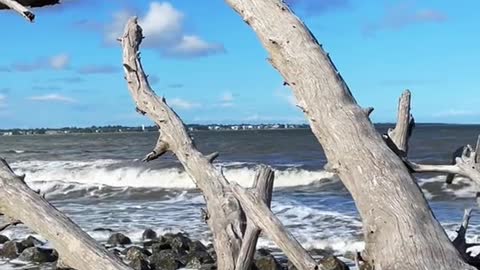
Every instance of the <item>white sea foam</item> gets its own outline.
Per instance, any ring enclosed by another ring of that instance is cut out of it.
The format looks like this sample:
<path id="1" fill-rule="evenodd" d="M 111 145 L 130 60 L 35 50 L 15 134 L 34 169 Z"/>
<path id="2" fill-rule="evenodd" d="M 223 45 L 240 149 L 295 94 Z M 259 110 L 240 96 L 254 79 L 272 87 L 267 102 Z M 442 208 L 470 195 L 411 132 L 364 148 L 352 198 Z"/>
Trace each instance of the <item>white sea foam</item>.
<path id="1" fill-rule="evenodd" d="M 183 170 L 176 168 L 153 169 L 131 166 L 127 167 L 117 166 L 113 168 L 110 167 L 120 162 L 113 160 L 97 160 L 95 161 L 33 161 L 12 163 L 13 167 L 20 173 L 26 174 L 26 181 L 30 183 L 34 182 L 41 183 L 42 187 L 37 186 L 36 188 L 45 189 L 53 189 L 54 185 L 59 182 L 68 183 L 74 183 L 82 187 L 93 185 L 97 186 L 124 187 L 150 187 L 192 189 L 196 187 L 188 175 Z M 276 172 L 275 187 L 286 187 L 308 185 L 321 179 L 333 177 L 333 175 L 324 171 L 311 171 L 295 168 Z M 236 168 L 223 167 L 223 171 L 228 180 L 234 181 L 243 186 L 250 186 L 254 179 L 255 169 L 250 167 Z"/>

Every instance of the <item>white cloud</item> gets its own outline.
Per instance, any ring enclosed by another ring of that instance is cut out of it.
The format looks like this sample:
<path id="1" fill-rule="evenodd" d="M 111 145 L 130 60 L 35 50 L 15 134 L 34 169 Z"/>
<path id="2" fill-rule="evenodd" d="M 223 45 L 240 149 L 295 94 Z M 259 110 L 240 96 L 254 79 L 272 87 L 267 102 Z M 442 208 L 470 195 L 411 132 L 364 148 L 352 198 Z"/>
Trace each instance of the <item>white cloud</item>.
<path id="1" fill-rule="evenodd" d="M 201 104 L 189 101 L 184 99 L 178 98 L 173 98 L 168 100 L 167 99 L 167 103 L 173 107 L 175 107 L 179 109 L 188 110 L 190 110 L 201 107 Z"/>
<path id="2" fill-rule="evenodd" d="M 64 53 L 65 54 L 60 54 L 52 57 L 49 59 L 49 63 L 52 68 L 57 70 L 61 70 L 67 68 L 70 62 L 70 57 L 69 55 Z"/>
<path id="3" fill-rule="evenodd" d="M 30 100 L 40 102 L 50 102 L 69 103 L 75 103 L 77 102 L 75 99 L 65 96 L 58 94 L 45 94 L 47 95 L 34 96 L 27 98 Z"/>
<path id="4" fill-rule="evenodd" d="M 55 55 L 47 58 L 43 57 L 37 59 L 32 62 L 18 62 L 11 65 L 11 68 L 7 69 L 22 72 L 29 72 L 48 69 L 63 70 L 67 69 L 70 63 L 70 55 L 63 53 L 61 54 Z"/>
<path id="5" fill-rule="evenodd" d="M 198 36 L 185 33 L 184 28 L 184 21 L 185 15 L 181 12 L 173 7 L 169 2 L 151 2 L 148 12 L 144 16 L 139 18 L 139 23 L 143 29 L 143 35 L 146 37 L 143 44 L 147 48 L 155 49 L 164 55 L 175 57 L 194 57 L 207 55 L 224 52 L 224 48 L 221 44 L 209 43 Z M 105 37 L 107 42 L 115 44 L 117 43 L 116 39 L 122 35 L 125 24 L 129 18 L 133 15 L 130 11 L 122 11 L 114 14 L 113 21 L 107 26 Z"/>

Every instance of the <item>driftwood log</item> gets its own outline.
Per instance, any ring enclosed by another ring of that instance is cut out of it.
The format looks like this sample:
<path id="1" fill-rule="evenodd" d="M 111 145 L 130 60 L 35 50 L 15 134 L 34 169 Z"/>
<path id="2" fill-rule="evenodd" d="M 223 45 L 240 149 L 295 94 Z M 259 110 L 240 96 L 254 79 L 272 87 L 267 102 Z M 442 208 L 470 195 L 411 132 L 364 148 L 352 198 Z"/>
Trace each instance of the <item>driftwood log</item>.
<path id="1" fill-rule="evenodd" d="M 393 151 L 399 154 L 412 173 L 439 173 L 448 174 L 447 178 L 451 180 L 446 182 L 450 184 L 455 175 L 460 175 L 471 179 L 476 185 L 480 185 L 479 157 L 480 155 L 480 136 L 477 140 L 475 150 L 469 145 L 461 148 L 461 152 L 457 149 L 454 154 L 456 156 L 454 164 L 448 165 L 436 165 L 418 164 L 413 162 L 408 159 L 408 142 L 413 130 L 411 111 L 411 93 L 407 89 L 402 95 L 399 101 L 398 118 L 395 129 L 404 130 L 399 137 L 393 137 L 389 131 L 385 136 L 387 144 L 391 146 Z M 466 234 L 472 210 L 466 208 L 461 228 L 457 231 L 458 235 L 452 242 L 467 263 L 476 267 L 480 267 L 480 256 L 474 257 L 467 253 L 467 249 L 478 244 L 468 244 L 466 241 Z M 399 150 L 404 148 L 405 151 Z"/>
<path id="2" fill-rule="evenodd" d="M 363 223 L 364 236 L 366 245 L 362 258 L 372 267 L 379 269 L 399 270 L 424 269 L 449 270 L 454 269 L 475 269 L 464 261 L 433 214 L 422 192 L 402 160 L 389 148 L 368 118 L 368 110 L 363 109 L 357 104 L 348 87 L 328 55 L 307 27 L 298 19 L 282 0 L 225 0 L 256 33 L 261 42 L 270 54 L 270 63 L 282 74 L 286 85 L 290 86 L 300 107 L 304 112 L 315 135 L 321 144 L 329 161 L 330 166 L 338 175 L 354 199 Z"/>
<path id="3" fill-rule="evenodd" d="M 15 11 L 27 19 L 28 21 L 33 22 L 35 18 L 35 14 L 26 7 L 41 7 L 49 5 L 52 5 L 60 3 L 60 0 L 0 0 L 0 10 L 6 9 L 10 9 Z"/>
<path id="4" fill-rule="evenodd" d="M 316 269 L 323 269 L 321 265 L 317 265 L 313 259 L 283 227 L 273 214 L 269 208 L 272 194 L 273 176 L 271 169 L 261 168 L 256 178 L 253 191 L 248 191 L 238 186 L 230 184 L 221 172 L 213 166 L 212 162 L 219 155 L 216 153 L 206 156 L 199 152 L 179 116 L 168 105 L 166 100 L 157 96 L 150 87 L 147 76 L 144 72 L 140 59 L 139 47 L 143 38 L 142 30 L 135 17 L 128 21 L 123 35 L 120 39 L 123 50 L 123 65 L 129 90 L 135 102 L 137 112 L 145 114 L 159 126 L 160 135 L 154 150 L 145 156 L 144 161 L 154 160 L 169 151 L 174 153 L 192 179 L 203 194 L 207 205 L 206 220 L 213 235 L 213 242 L 217 255 L 218 269 L 233 270 L 249 270 L 253 259 L 256 243 L 262 229 L 280 247 L 299 270 Z M 256 205 L 251 204 L 254 199 Z"/>
<path id="5" fill-rule="evenodd" d="M 24 176 L 17 176 L 4 159 L 0 159 L 0 212 L 5 215 L 15 220 L 8 225 L 18 224 L 20 221 L 34 231 L 40 234 L 51 242 L 52 246 L 58 251 L 63 261 L 68 265 L 78 270 L 96 270 L 100 269 L 111 270 L 132 270 L 119 259 L 109 252 L 86 233 L 82 231 L 80 227 L 49 203 L 41 196 L 27 186 L 24 181 Z"/>
<path id="6" fill-rule="evenodd" d="M 455 151 L 452 160 L 452 164 L 448 165 L 441 165 L 419 164 L 409 160 L 407 157 L 408 153 L 408 142 L 414 128 L 414 123 L 411 111 L 411 94 L 409 90 L 406 90 L 401 96 L 399 101 L 398 116 L 396 126 L 394 130 L 389 130 L 387 134 L 384 137 L 391 148 L 395 152 L 403 159 L 412 172 L 419 173 L 442 173 L 447 174 L 447 183 L 451 184 L 455 175 L 460 175 L 469 178 L 478 185 L 480 185 L 480 135 L 477 139 L 477 142 L 475 148 L 469 145 L 460 148 Z"/>

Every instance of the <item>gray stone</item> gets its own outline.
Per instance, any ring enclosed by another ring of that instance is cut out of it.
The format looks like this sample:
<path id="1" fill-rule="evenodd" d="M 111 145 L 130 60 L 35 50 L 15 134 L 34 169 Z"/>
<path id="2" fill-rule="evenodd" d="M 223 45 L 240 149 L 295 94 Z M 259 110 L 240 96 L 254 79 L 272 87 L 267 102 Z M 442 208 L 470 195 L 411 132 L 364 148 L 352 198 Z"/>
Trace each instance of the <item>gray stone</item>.
<path id="1" fill-rule="evenodd" d="M 153 253 L 153 255 L 149 257 L 152 268 L 156 270 L 175 270 L 183 266 L 179 261 L 176 253 L 172 250 L 160 250 L 159 252 Z"/>
<path id="2" fill-rule="evenodd" d="M 7 237 L 3 235 L 0 235 L 0 244 L 3 244 L 9 241 L 11 240 Z"/>
<path id="3" fill-rule="evenodd" d="M 281 270 L 281 266 L 280 265 L 274 257 L 275 256 L 271 255 L 269 251 L 264 249 L 260 249 L 255 253 L 254 264 L 255 268 L 253 269 L 262 270 Z"/>
<path id="4" fill-rule="evenodd" d="M 24 250 L 19 257 L 20 260 L 24 261 L 28 261 L 38 263 L 42 263 L 53 262 L 57 260 L 58 258 L 53 254 L 53 250 L 36 247 L 29 247 Z"/>
<path id="5" fill-rule="evenodd" d="M 135 270 L 151 270 L 151 268 L 149 264 L 145 259 L 140 258 L 136 258 L 130 262 L 129 265 L 131 267 Z"/>
<path id="6" fill-rule="evenodd" d="M 319 264 L 321 264 L 325 270 L 349 270 L 349 267 L 343 262 L 334 256 L 327 256 L 319 261 Z"/>
<path id="7" fill-rule="evenodd" d="M 130 261 L 132 261 L 136 259 L 141 259 L 146 260 L 149 256 L 153 255 L 147 250 L 136 246 L 132 246 L 122 251 L 122 254 L 125 254 L 125 258 Z"/>
<path id="8" fill-rule="evenodd" d="M 108 245 L 115 246 L 122 246 L 127 245 L 132 243 L 130 239 L 128 237 L 121 233 L 115 233 L 111 235 L 107 242 Z"/>
<path id="9" fill-rule="evenodd" d="M 20 242 L 25 246 L 25 248 L 35 247 L 36 246 L 40 246 L 44 245 L 44 243 L 36 238 L 32 236 L 29 236 L 24 240 Z"/>
<path id="10" fill-rule="evenodd" d="M 145 240 L 150 240 L 155 239 L 157 238 L 157 234 L 154 230 L 150 229 L 146 229 L 143 233 L 142 235 L 142 239 Z"/>
<path id="11" fill-rule="evenodd" d="M 17 258 L 23 251 L 26 247 L 21 244 L 20 242 L 9 241 L 7 242 L 6 242 L 0 251 L 0 257 L 8 258 L 10 259 Z"/>

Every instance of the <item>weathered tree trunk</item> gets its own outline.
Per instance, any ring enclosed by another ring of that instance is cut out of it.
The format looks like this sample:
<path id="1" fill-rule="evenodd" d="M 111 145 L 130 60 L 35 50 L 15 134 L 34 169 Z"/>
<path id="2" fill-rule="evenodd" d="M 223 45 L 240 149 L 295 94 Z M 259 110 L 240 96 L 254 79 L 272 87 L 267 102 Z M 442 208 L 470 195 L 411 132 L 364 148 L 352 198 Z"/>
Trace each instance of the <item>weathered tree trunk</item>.
<path id="1" fill-rule="evenodd" d="M 261 229 L 269 229 L 265 231 L 295 264 L 299 270 L 313 269 L 318 268 L 313 259 L 283 227 L 273 214 L 269 208 L 272 194 L 273 182 L 273 173 L 270 168 L 262 167 L 256 177 L 254 183 L 254 191 L 246 191 L 242 188 L 233 186 L 227 181 L 221 172 L 212 165 L 213 160 L 217 157 L 218 152 L 205 156 L 198 151 L 178 115 L 167 105 L 166 100 L 155 95 L 143 70 L 139 56 L 139 47 L 143 37 L 141 28 L 137 23 L 137 18 L 133 18 L 128 21 L 122 39 L 124 69 L 130 92 L 137 106 L 137 111 L 148 116 L 158 125 L 161 134 L 153 151 L 144 158 L 145 161 L 151 161 L 170 151 L 175 154 L 204 196 L 208 211 L 206 220 L 213 234 L 213 241 L 217 255 L 218 269 L 233 270 L 249 270 L 252 262 L 258 237 Z M 264 213 L 267 218 L 259 222 L 258 218 L 252 215 L 252 209 Z M 258 205 L 252 206 L 250 201 L 243 198 L 255 198 Z M 308 258 L 306 263 L 296 258 Z M 248 196 L 241 196 L 243 190 Z M 230 191 L 233 187 L 235 195 Z"/>
<path id="2" fill-rule="evenodd" d="M 63 261 L 68 265 L 78 270 L 96 270 L 100 269 L 111 270 L 131 270 L 131 269 L 100 245 L 67 217 L 50 204 L 43 198 L 28 187 L 24 182 L 23 177 L 15 175 L 4 159 L 0 159 L 0 212 L 3 214 L 20 221 L 31 229 L 40 234 L 51 242 L 53 246 L 59 253 Z"/>
<path id="3" fill-rule="evenodd" d="M 368 114 L 357 104 L 350 91 L 328 56 L 308 29 L 281 0 L 226 0 L 256 32 L 261 42 L 270 54 L 270 62 L 283 76 L 286 82 L 291 88 L 300 106 L 304 111 L 313 132 L 321 144 L 331 165 L 353 197 L 362 219 L 366 246 L 363 258 L 376 269 L 398 270 L 427 269 L 445 270 L 456 269 L 474 269 L 463 260 L 434 216 L 424 196 L 403 162 L 394 152 L 389 149 L 368 118 Z"/>

